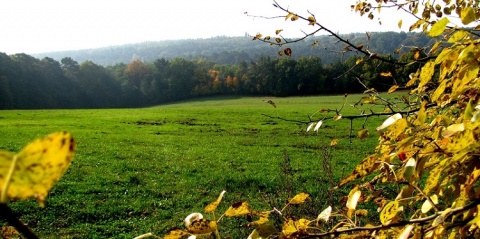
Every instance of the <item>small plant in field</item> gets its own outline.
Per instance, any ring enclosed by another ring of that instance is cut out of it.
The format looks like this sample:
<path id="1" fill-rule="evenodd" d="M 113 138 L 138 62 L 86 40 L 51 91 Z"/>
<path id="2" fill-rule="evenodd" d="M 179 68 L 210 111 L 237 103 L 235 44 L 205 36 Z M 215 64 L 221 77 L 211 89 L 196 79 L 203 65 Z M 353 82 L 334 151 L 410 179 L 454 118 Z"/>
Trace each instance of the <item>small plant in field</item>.
<path id="1" fill-rule="evenodd" d="M 22 200 L 30 198 L 36 199 L 42 208 L 48 193 L 54 185 L 67 170 L 72 160 L 76 145 L 74 140 L 70 134 L 66 132 L 53 133 L 46 137 L 29 143 L 23 150 L 16 154 L 5 151 L 0 151 L 0 185 L 1 189 L 0 200 L 0 215 L 13 227 L 2 227 L 2 237 L 12 237 L 18 235 L 18 231 L 26 238 L 37 238 L 37 236 L 15 216 L 14 212 L 7 206 L 8 201 L 13 200 Z"/>

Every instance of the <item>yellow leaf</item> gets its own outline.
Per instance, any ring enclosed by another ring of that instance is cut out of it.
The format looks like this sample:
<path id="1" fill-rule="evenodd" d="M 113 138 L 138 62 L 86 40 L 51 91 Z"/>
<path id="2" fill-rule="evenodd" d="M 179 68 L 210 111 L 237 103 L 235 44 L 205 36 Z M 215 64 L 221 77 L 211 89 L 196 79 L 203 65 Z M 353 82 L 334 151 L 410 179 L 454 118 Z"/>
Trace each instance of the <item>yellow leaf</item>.
<path id="1" fill-rule="evenodd" d="M 396 215 L 398 211 L 399 207 L 399 205 L 398 201 L 392 201 L 390 202 L 384 206 L 380 214 L 380 220 L 383 225 L 387 225 L 391 219 L 393 219 Z"/>
<path id="2" fill-rule="evenodd" d="M 332 141 L 331 139 L 330 146 L 332 146 L 332 147 L 337 145 L 339 140 L 337 139 L 333 139 Z"/>
<path id="3" fill-rule="evenodd" d="M 399 20 L 398 24 L 398 28 L 401 28 L 402 26 L 403 21 L 401 20 Z"/>
<path id="4" fill-rule="evenodd" d="M 293 197 L 295 198 L 290 199 L 289 204 L 301 204 L 305 202 L 305 201 L 309 196 L 309 194 L 304 193 L 300 193 L 298 194 L 297 195 Z"/>
<path id="5" fill-rule="evenodd" d="M 403 118 L 397 121 L 391 126 L 389 128 L 387 131 L 387 136 L 391 138 L 391 139 L 395 139 L 401 135 L 404 131 L 406 128 L 408 124 L 406 119 Z"/>
<path id="6" fill-rule="evenodd" d="M 444 95 L 447 83 L 446 79 L 440 82 L 440 83 L 432 95 L 431 99 L 433 102 L 437 102 L 442 95 Z"/>
<path id="7" fill-rule="evenodd" d="M 395 92 L 399 87 L 399 85 L 393 85 L 393 86 L 389 88 L 388 92 L 389 94 Z"/>
<path id="8" fill-rule="evenodd" d="M 464 114 L 463 114 L 464 119 L 469 120 L 473 117 L 473 99 L 471 98 L 467 104 L 464 110 Z"/>
<path id="9" fill-rule="evenodd" d="M 368 210 L 364 209 L 359 209 L 361 210 L 356 210 L 355 213 L 356 216 L 368 216 Z"/>
<path id="10" fill-rule="evenodd" d="M 442 172 L 444 168 L 445 162 L 448 160 L 443 160 L 434 168 L 429 172 L 428 176 L 424 190 L 425 194 L 428 194 L 433 191 L 437 189 L 440 184 L 440 179 Z"/>
<path id="11" fill-rule="evenodd" d="M 465 7 L 467 8 L 463 8 L 461 11 L 460 17 L 463 24 L 467 25 L 476 20 L 475 13 L 475 9 L 472 7 Z"/>
<path id="12" fill-rule="evenodd" d="M 415 51 L 414 58 L 416 60 L 418 60 L 420 56 L 420 51 L 416 50 L 418 51 Z"/>
<path id="13" fill-rule="evenodd" d="M 216 201 L 211 203 L 206 207 L 204 208 L 205 212 L 214 212 L 216 209 L 218 205 L 221 201 L 226 191 L 224 190 L 219 196 Z"/>
<path id="14" fill-rule="evenodd" d="M 450 22 L 448 18 L 446 17 L 445 17 L 441 19 L 434 24 L 428 33 L 428 36 L 432 37 L 436 37 L 442 34 L 445 30 L 448 23 Z"/>
<path id="15" fill-rule="evenodd" d="M 449 58 L 450 54 L 454 53 L 453 52 L 450 48 L 444 48 L 440 54 L 439 54 L 435 60 L 435 64 L 439 64 Z"/>
<path id="16" fill-rule="evenodd" d="M 281 38 L 277 38 L 279 37 L 275 38 L 275 40 L 277 43 L 281 43 L 282 39 L 281 41 Z"/>
<path id="17" fill-rule="evenodd" d="M 402 119 L 402 115 L 400 113 L 396 113 L 385 120 L 382 124 L 382 125 L 376 128 L 378 132 L 379 131 L 382 130 L 388 127 L 393 124 L 397 121 L 401 119 Z"/>
<path id="18" fill-rule="evenodd" d="M 363 177 L 369 174 L 375 170 L 377 169 L 380 164 L 377 160 L 377 155 L 371 155 L 358 164 L 352 173 L 343 179 L 341 181 L 338 186 L 339 187 L 340 187 L 358 178 Z"/>
<path id="19" fill-rule="evenodd" d="M 185 231 L 178 229 L 173 229 L 169 231 L 168 231 L 166 235 L 162 238 L 167 239 L 178 239 L 185 238 L 185 236 L 191 235 L 191 234 Z"/>
<path id="20" fill-rule="evenodd" d="M 442 44 L 444 42 L 440 41 L 437 41 L 432 47 L 430 51 L 432 53 L 436 53 L 436 52 Z"/>
<path id="21" fill-rule="evenodd" d="M 480 207 L 478 204 L 477 207 L 477 211 L 476 215 L 477 214 L 471 221 L 466 224 L 469 225 L 475 225 L 476 227 L 480 227 L 480 213 L 478 213 L 480 209 Z"/>
<path id="22" fill-rule="evenodd" d="M 280 34 L 283 30 L 284 29 L 277 29 L 275 32 L 276 35 Z"/>
<path id="23" fill-rule="evenodd" d="M 201 219 L 199 219 L 192 222 L 191 223 L 190 225 L 186 226 L 187 231 L 193 234 L 205 234 L 210 233 L 216 230 L 217 226 L 217 225 L 216 221 L 211 221 L 207 219 L 203 218 Z"/>
<path id="24" fill-rule="evenodd" d="M 442 136 L 445 138 L 451 137 L 453 135 L 459 132 L 463 132 L 465 129 L 464 123 L 459 123 L 461 124 L 453 124 L 449 126 L 443 131 L 442 132 Z"/>
<path id="25" fill-rule="evenodd" d="M 63 175 L 71 163 L 76 145 L 74 140 L 70 134 L 66 132 L 58 132 L 51 134 L 44 138 L 36 140 L 30 143 L 20 152 L 16 155 L 9 152 L 0 152 L 0 185 L 6 191 L 6 195 L 1 195 L 2 199 L 8 200 L 34 198 L 42 205 L 48 193 L 53 186 Z M 13 163 L 15 163 L 7 188 L 5 189 L 7 178 Z"/>
<path id="26" fill-rule="evenodd" d="M 431 61 L 429 61 L 422 67 L 420 75 L 420 82 L 418 88 L 420 89 L 428 83 L 431 79 L 434 73 L 435 63 Z"/>
<path id="27" fill-rule="evenodd" d="M 426 213 L 432 209 L 433 207 L 433 206 L 430 202 L 429 200 L 424 200 L 426 201 L 422 204 L 421 211 L 421 212 L 425 214 Z M 438 196 L 435 194 L 431 196 L 430 199 L 434 204 L 438 204 Z"/>
<path id="28" fill-rule="evenodd" d="M 363 62 L 363 58 L 360 58 L 356 60 L 356 65 L 357 65 Z"/>
<path id="29" fill-rule="evenodd" d="M 333 118 L 334 121 L 337 121 L 341 119 L 342 117 L 342 115 L 338 114 L 339 115 L 335 115 Z"/>
<path id="30" fill-rule="evenodd" d="M 288 238 L 289 238 L 289 236 L 294 234 L 296 235 L 300 235 L 306 232 L 308 225 L 311 222 L 305 219 L 300 219 L 297 221 L 290 219 L 289 219 L 283 224 L 282 229 L 282 234 Z"/>
<path id="31" fill-rule="evenodd" d="M 229 207 L 229 209 L 225 212 L 225 216 L 232 217 L 242 216 L 250 213 L 250 207 L 248 203 L 246 202 L 238 202 L 240 203 L 236 203 Z"/>
<path id="32" fill-rule="evenodd" d="M 449 43 L 455 43 L 463 39 L 469 35 L 469 33 L 467 31 L 463 30 L 458 30 L 453 34 L 452 35 L 448 40 Z"/>
<path id="33" fill-rule="evenodd" d="M 367 129 L 363 129 L 361 130 L 357 133 L 357 137 L 360 139 L 364 139 L 364 138 L 368 137 L 368 131 Z"/>
<path id="34" fill-rule="evenodd" d="M 381 72 L 380 75 L 384 77 L 392 77 L 392 73 L 390 72 Z"/>
<path id="35" fill-rule="evenodd" d="M 428 102 L 422 102 L 420 109 L 417 113 L 417 117 L 415 122 L 416 122 L 417 125 L 421 125 L 425 123 L 427 115 L 426 114 L 426 103 Z"/>
<path id="36" fill-rule="evenodd" d="M 462 78 L 454 82 L 452 92 L 452 97 L 456 98 L 458 96 L 465 92 L 468 88 L 470 83 L 476 79 L 478 79 L 477 77 L 479 72 L 479 68 L 478 65 L 470 66 L 472 65 L 466 65 L 459 70 L 461 71 L 457 74 Z M 472 54 L 469 55 L 473 55 L 473 52 Z"/>
<path id="37" fill-rule="evenodd" d="M 427 21 L 423 20 L 425 19 L 419 19 L 419 20 L 410 26 L 409 31 L 412 31 L 418 28 Z"/>
<path id="38" fill-rule="evenodd" d="M 270 212 L 261 212 L 263 213 L 258 213 L 255 215 L 259 216 L 259 219 L 255 221 L 249 223 L 248 226 L 250 227 L 259 226 L 264 224 L 268 222 L 269 220 L 269 218 Z"/>
<path id="39" fill-rule="evenodd" d="M 256 40 L 261 38 L 262 36 L 262 34 L 258 33 L 258 35 L 257 33 L 255 37 L 254 35 L 254 38 L 251 40 Z"/>
<path id="40" fill-rule="evenodd" d="M 299 19 L 298 15 L 295 15 L 290 18 L 291 21 L 295 21 Z"/>
<path id="41" fill-rule="evenodd" d="M 316 24 L 316 20 L 314 16 L 310 16 L 308 17 L 309 25 L 315 25 Z"/>
<path id="42" fill-rule="evenodd" d="M 293 16 L 294 16 L 294 13 L 290 12 L 286 15 L 285 20 L 287 20 Z"/>

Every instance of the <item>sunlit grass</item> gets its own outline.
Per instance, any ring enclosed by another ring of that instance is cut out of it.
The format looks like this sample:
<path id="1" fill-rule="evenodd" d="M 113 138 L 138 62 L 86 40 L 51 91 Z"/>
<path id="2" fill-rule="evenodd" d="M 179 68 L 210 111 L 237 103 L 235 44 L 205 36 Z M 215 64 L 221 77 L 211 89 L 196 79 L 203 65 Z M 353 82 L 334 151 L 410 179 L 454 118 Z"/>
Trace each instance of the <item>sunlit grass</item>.
<path id="1" fill-rule="evenodd" d="M 191 212 L 200 211 L 223 190 L 227 190 L 224 201 L 217 210 L 225 210 L 230 204 L 247 199 L 254 209 L 268 209 L 271 205 L 280 207 L 291 193 L 305 192 L 310 193 L 315 205 L 303 210 L 314 215 L 328 204 L 327 197 L 330 180 L 322 169 L 322 160 L 326 151 L 332 158 L 335 182 L 348 173 L 365 156 L 373 152 L 377 137 L 374 129 L 384 118 L 371 118 L 366 126 L 372 134 L 365 140 L 356 139 L 356 132 L 363 127 L 363 119 L 353 121 L 353 137 L 350 141 L 350 120 L 326 121 L 317 134 L 304 132 L 308 124 L 285 121 L 278 118 L 308 122 L 313 114 L 312 120 L 321 119 L 326 113 L 314 113 L 321 109 L 340 109 L 344 103 L 344 96 L 327 96 L 321 97 L 263 98 L 206 98 L 195 101 L 138 109 L 0 111 L 0 150 L 19 151 L 27 142 L 55 131 L 68 131 L 72 133 L 78 144 L 74 161 L 67 173 L 55 186 L 47 199 L 46 208 L 39 208 L 34 201 L 15 202 L 11 204 L 22 220 L 43 238 L 131 238 L 149 231 L 162 236 L 169 228 L 182 227 L 182 219 Z M 294 192 L 285 192 L 285 181 L 289 176 L 282 172 L 280 165 L 284 160 L 285 152 L 290 159 Z M 359 95 L 349 96 L 342 114 L 359 114 L 359 110 L 348 106 L 359 100 Z M 237 235 L 246 221 L 233 221 L 238 224 L 225 233 Z M 331 139 L 339 139 L 339 143 L 334 147 L 329 146 Z M 264 100 L 273 100 L 277 107 L 268 104 Z"/>

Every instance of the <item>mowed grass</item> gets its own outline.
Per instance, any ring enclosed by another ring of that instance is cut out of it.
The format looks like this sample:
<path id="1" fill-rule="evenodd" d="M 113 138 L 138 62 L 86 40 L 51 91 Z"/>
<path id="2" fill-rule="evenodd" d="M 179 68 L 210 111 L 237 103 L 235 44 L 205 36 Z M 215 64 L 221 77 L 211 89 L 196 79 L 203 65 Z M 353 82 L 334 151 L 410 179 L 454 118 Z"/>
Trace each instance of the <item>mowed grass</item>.
<path id="1" fill-rule="evenodd" d="M 310 116 L 317 119 L 334 113 L 314 113 L 321 109 L 340 109 L 344 100 L 344 96 L 324 96 L 319 97 L 263 98 L 208 98 L 192 101 L 139 109 L 35 110 L 0 111 L 0 149 L 17 152 L 30 141 L 56 131 L 70 131 L 76 139 L 77 149 L 72 165 L 64 176 L 54 187 L 47 200 L 45 209 L 32 200 L 13 202 L 9 204 L 25 223 L 42 238 L 131 238 L 149 232 L 162 236 L 171 228 L 182 227 L 184 217 L 193 212 L 203 212 L 203 208 L 216 199 L 222 190 L 228 191 L 217 211 L 217 217 L 232 204 L 241 201 L 248 201 L 254 210 L 268 210 L 274 207 L 281 208 L 288 197 L 300 192 L 305 192 L 311 195 L 309 202 L 298 212 L 315 217 L 323 208 L 328 206 L 329 182 L 337 182 L 354 168 L 355 164 L 374 151 L 377 135 L 374 130 L 385 118 L 370 118 L 366 125 L 371 134 L 366 140 L 350 139 L 350 120 L 325 121 L 318 134 L 304 132 L 308 125 L 279 119 L 275 117 L 308 122 Z M 245 218 L 236 219 L 224 218 L 219 224 L 221 235 L 236 238 L 246 238 L 248 231 Z M 360 95 L 351 95 L 342 115 L 358 115 L 360 111 L 347 105 L 359 100 Z M 334 178 L 330 179 L 323 169 L 326 152 L 331 157 Z M 362 127 L 363 119 L 353 121 L 353 137 Z M 335 147 L 329 146 L 332 139 L 340 139 Z M 276 103 L 277 109 L 264 101 L 271 99 Z M 290 164 L 285 163 L 286 154 Z"/>

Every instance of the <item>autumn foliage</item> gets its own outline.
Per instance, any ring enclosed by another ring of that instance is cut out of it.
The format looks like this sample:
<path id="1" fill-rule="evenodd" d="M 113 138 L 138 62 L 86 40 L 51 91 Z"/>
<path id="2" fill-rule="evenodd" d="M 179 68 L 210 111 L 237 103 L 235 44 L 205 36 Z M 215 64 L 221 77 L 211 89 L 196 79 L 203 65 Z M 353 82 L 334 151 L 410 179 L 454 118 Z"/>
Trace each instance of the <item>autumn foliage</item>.
<path id="1" fill-rule="evenodd" d="M 480 81 L 479 76 L 480 64 L 479 1 L 445 0 L 441 3 L 410 0 L 377 0 L 372 1 L 358 1 L 352 6 L 352 10 L 371 19 L 385 8 L 396 8 L 400 11 L 406 11 L 418 19 L 409 30 L 420 30 L 429 36 L 436 39 L 436 43 L 427 50 L 415 54 L 411 62 L 398 62 L 369 51 L 367 45 L 355 45 L 337 35 L 316 21 L 315 15 L 301 16 L 282 7 L 276 1 L 274 6 L 284 12 L 285 21 L 303 21 L 317 29 L 303 38 L 289 41 L 281 37 L 281 31 L 275 31 L 276 37 L 265 37 L 259 33 L 254 38 L 280 47 L 293 42 L 302 40 L 321 30 L 328 32 L 347 48 L 364 56 L 359 62 L 371 60 L 378 60 L 401 67 L 417 63 L 421 66 L 410 74 L 410 78 L 405 85 L 392 85 L 388 93 L 404 88 L 409 90 L 409 97 L 404 99 L 402 107 L 381 98 L 375 89 L 365 89 L 369 96 L 361 100 L 363 104 L 375 104 L 379 99 L 384 101 L 385 109 L 381 112 L 363 113 L 359 116 L 341 116 L 341 110 L 335 110 L 335 116 L 312 119 L 306 130 L 318 131 L 325 120 L 340 120 L 389 115 L 383 123 L 376 128 L 379 138 L 375 153 L 362 160 L 348 176 L 344 177 L 333 189 L 349 186 L 350 192 L 345 197 L 344 205 L 332 205 L 318 212 L 318 218 L 303 218 L 284 214 L 285 210 L 292 205 L 303 204 L 310 196 L 306 193 L 300 193 L 288 200 L 282 209 L 253 210 L 246 201 L 235 203 L 219 216 L 216 211 L 226 192 L 222 192 L 217 199 L 204 208 L 205 215 L 196 211 L 185 218 L 185 228 L 176 228 L 166 233 L 164 238 L 211 237 L 221 238 L 221 222 L 229 217 L 248 217 L 249 239 L 268 238 L 317 238 L 322 237 L 363 238 L 480 238 L 480 142 Z M 42 204 L 53 184 L 63 175 L 72 160 L 75 144 L 69 133 L 61 132 L 33 142 L 19 153 L 0 152 L 1 185 L 0 204 L 2 211 L 10 199 L 36 198 Z M 274 214 L 280 215 L 282 222 L 281 227 L 276 226 L 271 219 Z M 294 51 L 290 48 L 281 48 L 278 54 L 289 56 Z M 392 72 L 382 72 L 379 77 L 392 77 Z M 136 238 L 156 237 L 150 232 Z M 356 220 L 359 216 L 367 216 L 373 220 Z M 238 80 L 231 77 L 228 84 L 235 85 Z M 359 139 L 368 133 L 364 130 L 358 133 Z M 137 76 L 131 75 L 131 79 L 134 83 Z M 216 72 L 210 71 L 211 76 L 216 77 Z M 3 228 L 6 232 L 12 228 Z M 367 204 L 376 206 L 372 209 Z"/>
<path id="2" fill-rule="evenodd" d="M 428 1 L 401 1 L 378 0 L 374 1 L 358 1 L 352 6 L 352 10 L 371 19 L 385 8 L 396 8 L 400 11 L 406 11 L 418 19 L 409 30 L 420 30 L 437 41 L 428 49 L 417 49 L 411 62 L 398 62 L 376 54 L 363 45 L 353 45 L 317 22 L 314 15 L 300 16 L 274 2 L 274 6 L 285 13 L 285 20 L 296 21 L 306 20 L 306 25 L 312 25 L 318 28 L 302 38 L 292 40 L 284 39 L 277 29 L 275 38 L 258 33 L 253 39 L 263 41 L 280 47 L 279 55 L 292 55 L 292 49 L 283 47 L 287 44 L 302 40 L 323 29 L 337 38 L 350 50 L 365 55 L 358 61 L 379 60 L 401 67 L 419 63 L 418 69 L 412 71 L 405 85 L 392 85 L 388 93 L 401 89 L 409 89 L 409 97 L 404 99 L 405 107 L 401 108 L 392 102 L 386 102 L 385 111 L 368 113 L 361 116 L 368 117 L 389 114 L 388 118 L 377 129 L 379 140 L 374 153 L 361 161 L 351 173 L 340 181 L 336 187 L 351 187 L 350 193 L 346 197 L 343 211 L 332 211 L 332 206 L 320 211 L 318 217 L 312 219 L 283 217 L 283 227 L 274 228 L 269 217 L 275 213 L 282 215 L 282 210 L 253 211 L 245 201 L 232 206 L 224 216 L 240 216 L 247 215 L 257 218 L 249 224 L 252 231 L 249 238 L 311 238 L 326 237 L 355 238 L 476 238 L 480 237 L 480 190 L 479 186 L 480 168 L 480 119 L 479 71 L 480 67 L 480 40 L 478 20 L 480 16 L 479 1 L 453 1 L 445 0 L 440 3 L 432 3 Z M 320 117 L 308 126 L 307 131 L 313 128 L 317 131 L 325 119 L 341 120 L 341 117 Z M 375 103 L 379 96 L 375 89 L 365 89 L 369 96 L 364 99 L 363 104 Z M 304 202 L 309 195 L 302 193 L 289 200 L 286 206 Z M 206 228 L 218 235 L 218 225 L 205 222 Z M 368 214 L 377 219 L 370 221 L 356 220 L 355 217 Z M 375 204 L 377 210 L 365 210 L 362 205 L 371 203 Z M 205 212 L 213 212 L 221 197 L 207 208 Z M 182 235 L 192 235 L 197 234 L 187 226 Z M 181 238 L 174 235 L 180 231 L 170 231 L 165 238 Z M 381 77 L 392 77 L 392 72 L 382 72 Z M 359 137 L 367 133 L 359 131 Z M 383 191 L 387 188 L 395 193 Z M 402 25 L 402 19 L 397 25 Z"/>

